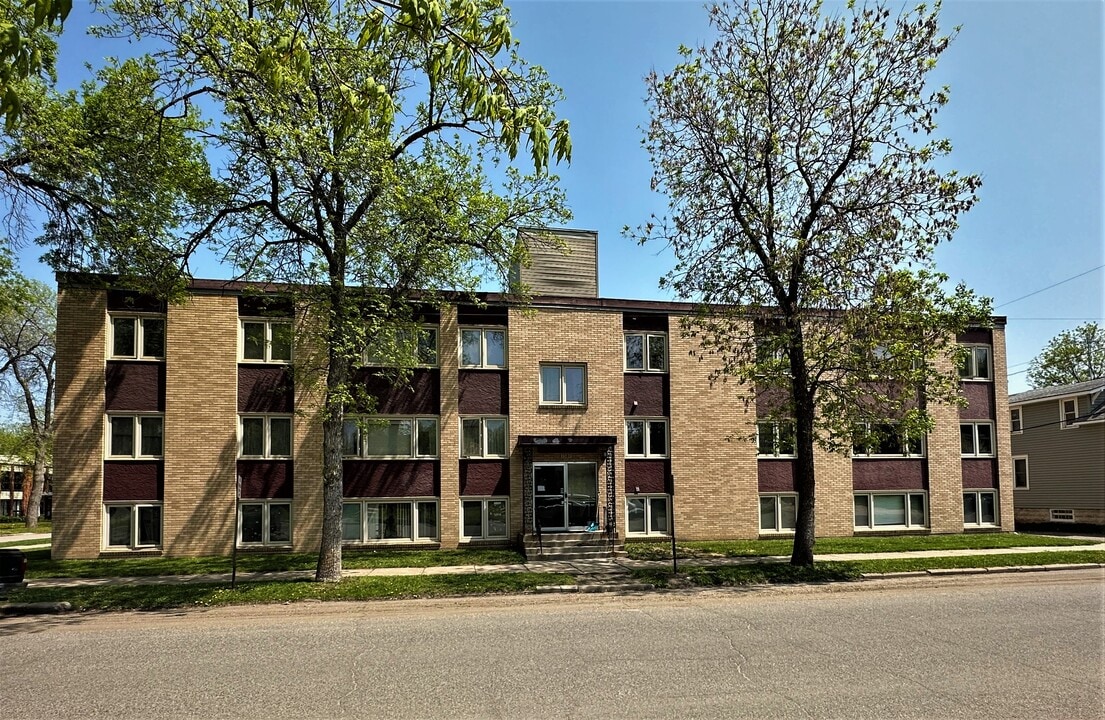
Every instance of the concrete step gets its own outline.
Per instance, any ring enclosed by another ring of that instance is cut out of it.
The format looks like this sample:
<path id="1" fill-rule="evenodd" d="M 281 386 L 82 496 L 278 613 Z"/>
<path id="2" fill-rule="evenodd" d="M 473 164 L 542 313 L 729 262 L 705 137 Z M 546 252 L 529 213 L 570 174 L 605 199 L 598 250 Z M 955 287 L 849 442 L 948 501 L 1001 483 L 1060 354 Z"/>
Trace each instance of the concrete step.
<path id="1" fill-rule="evenodd" d="M 598 560 L 624 556 L 624 550 L 617 547 L 613 549 L 607 548 L 558 547 L 554 548 L 546 547 L 542 549 L 535 547 L 526 547 L 525 551 L 527 560 L 557 561 L 566 560 Z"/>

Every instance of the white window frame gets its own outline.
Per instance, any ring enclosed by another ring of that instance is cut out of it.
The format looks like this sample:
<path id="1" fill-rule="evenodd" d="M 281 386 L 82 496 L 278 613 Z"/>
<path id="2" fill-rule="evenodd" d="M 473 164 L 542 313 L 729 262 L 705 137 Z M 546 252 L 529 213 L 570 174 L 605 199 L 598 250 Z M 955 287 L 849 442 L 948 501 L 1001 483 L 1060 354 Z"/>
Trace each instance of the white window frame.
<path id="1" fill-rule="evenodd" d="M 343 503 L 343 518 L 345 505 L 356 504 L 360 506 L 360 537 L 356 540 L 344 538 L 344 522 L 343 521 L 342 543 L 348 545 L 415 544 L 436 543 L 440 541 L 441 525 L 440 501 L 437 497 L 428 496 L 424 497 L 398 498 L 344 498 Z M 368 539 L 367 525 L 368 517 L 366 505 L 398 505 L 405 504 L 410 506 L 410 519 L 411 532 L 409 537 Z M 436 535 L 431 538 L 419 534 L 421 504 L 434 504 Z"/>
<path id="2" fill-rule="evenodd" d="M 510 451 L 510 437 L 509 420 L 507 416 L 497 415 L 483 415 L 479 416 L 461 415 L 459 425 L 460 457 L 467 459 L 491 458 L 498 459 L 509 457 Z M 488 449 L 488 434 L 486 428 L 487 421 L 502 421 L 504 425 L 504 443 L 503 454 L 491 453 Z M 479 440 L 480 450 L 478 454 L 465 454 L 465 447 L 464 422 L 479 420 Z"/>
<path id="3" fill-rule="evenodd" d="M 782 492 L 780 493 L 763 493 L 759 494 L 759 502 L 757 506 L 757 511 L 759 527 L 760 534 L 782 534 L 791 535 L 795 532 L 797 521 L 797 511 L 798 497 L 797 493 Z M 781 498 L 793 498 L 795 505 L 795 527 L 782 527 L 782 521 Z M 766 499 L 774 500 L 775 528 L 764 528 L 762 522 L 762 502 Z"/>
<path id="4" fill-rule="evenodd" d="M 414 368 L 435 368 L 440 366 L 440 333 L 438 325 L 430 324 L 422 324 L 416 328 L 420 336 L 424 334 L 432 334 L 433 340 L 433 357 L 432 362 L 424 362 L 419 353 L 421 337 L 416 339 L 415 350 L 415 359 Z M 373 347 L 371 341 L 365 348 L 362 354 L 361 362 L 363 367 L 388 367 L 373 352 Z"/>
<path id="5" fill-rule="evenodd" d="M 239 547 L 290 547 L 294 539 L 294 506 L 292 500 L 287 498 L 263 498 L 257 499 L 243 498 L 238 501 L 236 542 Z M 263 507 L 262 514 L 262 540 L 258 542 L 244 542 L 242 538 L 243 524 L 243 507 L 248 505 L 259 505 Z M 272 540 L 270 516 L 271 506 L 286 505 L 288 508 L 289 540 Z"/>
<path id="6" fill-rule="evenodd" d="M 671 505 L 669 495 L 657 493 L 636 493 L 625 495 L 625 511 L 626 535 L 633 537 L 670 537 L 671 519 Z M 630 501 L 639 500 L 644 502 L 645 516 L 645 532 L 630 531 Z M 663 500 L 665 509 L 665 524 L 668 530 L 663 532 L 653 530 L 653 510 L 652 505 L 654 500 Z"/>
<path id="7" fill-rule="evenodd" d="M 862 452 L 858 452 L 854 442 L 852 449 L 852 457 L 861 459 L 866 458 L 886 459 L 891 458 L 924 458 L 927 454 L 927 437 L 921 435 L 919 452 L 913 453 L 908 441 L 912 438 L 907 434 L 898 429 L 897 434 L 899 441 L 900 452 L 896 453 Z M 895 426 L 896 423 L 886 422 L 876 424 Z M 874 423 L 860 423 L 867 428 Z"/>
<path id="8" fill-rule="evenodd" d="M 1079 423 L 1078 420 L 1079 416 L 1078 411 L 1078 397 L 1074 396 L 1059 399 L 1060 428 L 1065 429 L 1078 427 Z M 1067 403 L 1073 403 L 1074 407 L 1073 414 L 1073 421 L 1068 421 L 1068 416 L 1066 407 Z"/>
<path id="9" fill-rule="evenodd" d="M 756 446 L 758 458 L 780 458 L 791 459 L 796 457 L 796 448 L 795 421 L 790 419 L 782 419 L 780 420 L 758 420 L 756 426 Z M 791 426 L 794 449 L 789 453 L 780 452 L 780 428 L 785 425 Z M 765 454 L 760 452 L 761 426 L 770 425 L 772 428 L 772 440 L 773 454 Z"/>
<path id="10" fill-rule="evenodd" d="M 874 532 L 929 529 L 930 513 L 928 505 L 928 493 L 924 491 L 909 490 L 905 491 L 887 491 L 853 492 L 853 526 L 855 531 L 862 532 Z M 875 519 L 874 496 L 899 496 L 904 497 L 906 524 L 888 525 L 875 525 Z M 856 525 L 855 512 L 855 498 L 867 497 L 867 503 L 868 525 Z M 924 523 L 913 522 L 911 496 L 921 496 L 923 505 Z"/>
<path id="11" fill-rule="evenodd" d="M 1073 509 L 1049 509 L 1050 522 L 1075 523 L 1075 513 Z"/>
<path id="12" fill-rule="evenodd" d="M 541 362 L 539 366 L 538 380 L 539 390 L 539 405 L 549 407 L 586 407 L 588 400 L 588 378 L 587 365 L 583 363 L 576 363 L 568 362 L 564 363 L 548 362 Z M 583 399 L 578 401 L 566 401 L 565 370 L 569 368 L 580 368 L 583 372 Z M 559 395 L 560 401 L 545 401 L 544 372 L 544 368 L 558 368 L 560 379 Z"/>
<path id="13" fill-rule="evenodd" d="M 995 489 L 980 489 L 976 490 L 968 489 L 963 489 L 963 496 L 971 495 L 975 495 L 975 505 L 978 521 L 973 523 L 968 523 L 964 518 L 964 528 L 993 527 L 998 527 L 1000 524 L 999 492 Z M 993 496 L 994 518 L 993 522 L 985 522 L 981 520 L 982 514 L 981 496 L 987 494 Z"/>
<path id="14" fill-rule="evenodd" d="M 1010 408 L 1010 422 L 1011 434 L 1018 435 L 1023 433 L 1023 411 L 1021 407 Z"/>
<path id="15" fill-rule="evenodd" d="M 1015 490 L 1026 490 L 1030 489 L 1030 480 L 1029 455 L 1012 455 L 1013 469 L 1013 484 Z M 1018 462 L 1024 462 L 1024 486 L 1017 485 L 1017 478 L 1016 471 Z"/>
<path id="16" fill-rule="evenodd" d="M 294 344 L 294 332 L 290 338 L 289 353 L 289 359 L 272 359 L 272 342 L 274 327 L 280 325 L 288 327 L 291 332 L 292 320 L 288 318 L 277 319 L 260 317 L 240 317 L 238 333 L 238 362 L 243 363 L 266 364 L 290 364 L 295 357 Z M 245 324 L 263 324 L 265 328 L 265 350 L 263 358 L 246 358 L 244 354 L 245 342 Z"/>
<path id="17" fill-rule="evenodd" d="M 994 423 L 991 421 L 960 421 L 961 433 L 963 426 L 971 426 L 973 439 L 973 452 L 969 453 L 963 452 L 961 444 L 961 457 L 972 458 L 991 458 L 996 456 L 997 450 L 997 439 L 994 430 Z M 979 452 L 978 426 L 986 426 L 990 428 L 991 448 L 991 453 L 983 453 Z"/>
<path id="18" fill-rule="evenodd" d="M 357 450 L 356 454 L 346 454 L 344 446 L 344 425 L 343 429 L 343 457 L 355 459 L 409 459 L 414 460 L 439 458 L 441 453 L 440 440 L 440 416 L 419 415 L 405 416 L 381 415 L 373 416 L 346 416 L 345 423 L 356 423 L 360 420 L 370 421 L 375 420 L 390 422 L 411 422 L 411 452 L 407 454 L 387 455 L 367 454 L 367 444 L 364 438 L 368 428 L 358 427 Z M 424 421 L 430 421 L 434 422 L 435 450 L 434 454 L 419 454 L 419 439 L 421 432 L 419 424 Z"/>
<path id="19" fill-rule="evenodd" d="M 666 373 L 668 369 L 668 334 L 664 332 L 640 331 L 630 331 L 623 334 L 623 371 L 634 373 Z M 642 344 L 642 367 L 638 368 L 630 367 L 628 363 L 628 341 L 629 337 L 640 337 Z M 662 367 L 656 368 L 650 366 L 651 355 L 650 350 L 650 344 L 653 339 L 661 340 L 664 345 Z"/>
<path id="20" fill-rule="evenodd" d="M 105 459 L 113 460 L 122 459 L 160 459 L 164 458 L 166 439 L 164 413 L 107 413 L 105 424 L 105 430 L 104 447 Z M 132 428 L 133 448 L 131 454 L 114 454 L 112 446 L 112 419 L 130 418 L 132 422 Z M 143 420 L 152 419 L 160 420 L 161 425 L 162 453 L 154 455 L 142 454 L 142 442 L 141 427 Z"/>
<path id="21" fill-rule="evenodd" d="M 460 369 L 488 369 L 499 370 L 507 368 L 509 361 L 509 336 L 506 326 L 460 326 L 458 330 L 458 361 Z M 476 364 L 465 364 L 463 354 L 463 339 L 465 331 L 472 332 L 480 331 L 480 362 Z M 491 332 L 501 332 L 503 336 L 503 364 L 488 364 L 487 359 L 487 334 Z"/>
<path id="22" fill-rule="evenodd" d="M 127 360 L 164 361 L 166 346 L 161 355 L 144 355 L 145 320 L 160 320 L 163 325 L 163 345 L 167 346 L 168 335 L 167 316 L 162 313 L 128 313 L 108 312 L 108 323 L 107 358 L 113 360 Z M 133 319 L 135 323 L 135 331 L 134 338 L 135 346 L 133 354 L 125 355 L 115 354 L 115 319 Z"/>
<path id="23" fill-rule="evenodd" d="M 650 458 L 668 458 L 670 453 L 670 427 L 668 419 L 664 417 L 630 417 L 625 419 L 625 457 L 637 459 Z M 631 454 L 629 450 L 629 423 L 643 423 L 643 453 Z M 660 453 L 654 452 L 651 446 L 651 428 L 652 424 L 663 424 L 664 428 L 665 446 L 664 452 Z"/>
<path id="24" fill-rule="evenodd" d="M 104 502 L 102 508 L 103 527 L 102 540 L 102 546 L 105 551 L 143 550 L 162 548 L 164 541 L 164 516 L 163 503 L 151 501 L 141 502 Z M 129 508 L 131 517 L 130 539 L 127 545 L 110 545 L 110 521 L 109 508 Z M 143 508 L 158 508 L 161 512 L 161 524 L 159 532 L 160 542 L 151 544 L 139 544 L 139 511 Z"/>
<path id="25" fill-rule="evenodd" d="M 462 540 L 474 541 L 483 540 L 492 541 L 507 540 L 510 536 L 510 507 L 509 496 L 477 496 L 469 497 L 460 497 L 459 509 L 460 531 Z M 502 535 L 489 535 L 488 510 L 488 503 L 501 502 L 505 504 L 506 514 L 506 529 Z M 481 535 L 465 535 L 464 503 L 477 503 L 481 503 Z"/>
<path id="26" fill-rule="evenodd" d="M 993 364 L 993 353 L 992 346 L 984 344 L 968 344 L 961 346 L 966 348 L 970 351 L 965 359 L 966 366 L 959 369 L 960 381 L 976 381 L 980 382 L 993 380 L 994 369 Z M 978 374 L 978 367 L 977 355 L 980 351 L 985 354 L 987 367 L 989 374 L 984 376 Z"/>
<path id="27" fill-rule="evenodd" d="M 294 445 L 294 422 L 292 414 L 282 413 L 244 413 L 239 415 L 238 430 L 238 457 L 244 459 L 288 459 L 292 457 Z M 244 422 L 248 419 L 261 419 L 264 423 L 263 453 L 259 455 L 244 455 Z M 289 421 L 290 428 L 289 433 L 289 454 L 276 454 L 272 453 L 271 430 L 271 424 L 274 419 L 285 419 Z"/>

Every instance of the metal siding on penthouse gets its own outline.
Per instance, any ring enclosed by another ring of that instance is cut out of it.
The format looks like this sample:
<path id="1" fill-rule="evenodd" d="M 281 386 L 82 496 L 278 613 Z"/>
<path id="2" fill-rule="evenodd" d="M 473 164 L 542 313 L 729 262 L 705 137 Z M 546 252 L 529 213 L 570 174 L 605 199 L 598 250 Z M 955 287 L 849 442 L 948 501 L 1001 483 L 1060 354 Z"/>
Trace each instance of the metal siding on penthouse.
<path id="1" fill-rule="evenodd" d="M 598 298 L 597 233 L 592 231 L 572 230 L 547 230 L 540 233 L 547 233 L 563 246 L 558 246 L 541 237 L 537 231 L 521 233 L 528 243 L 531 259 L 530 267 L 521 267 L 519 277 L 535 296 L 554 295 Z"/>

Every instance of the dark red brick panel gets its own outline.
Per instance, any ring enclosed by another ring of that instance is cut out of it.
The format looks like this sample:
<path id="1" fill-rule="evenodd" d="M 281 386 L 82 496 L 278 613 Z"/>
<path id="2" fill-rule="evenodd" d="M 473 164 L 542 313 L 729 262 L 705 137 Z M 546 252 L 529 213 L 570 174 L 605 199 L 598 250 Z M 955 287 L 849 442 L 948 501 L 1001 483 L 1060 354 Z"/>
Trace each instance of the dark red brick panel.
<path id="1" fill-rule="evenodd" d="M 639 416 L 644 417 L 655 416 L 668 417 L 670 413 L 670 376 L 666 373 L 631 373 L 624 374 L 624 411 L 626 416 Z"/>
<path id="2" fill-rule="evenodd" d="M 437 369 L 418 369 L 413 371 L 408 383 L 404 384 L 397 384 L 391 379 L 378 375 L 374 369 L 361 369 L 355 372 L 354 381 L 358 389 L 375 399 L 376 405 L 374 412 L 378 414 L 411 415 L 440 415 L 440 375 Z M 352 410 L 354 412 L 371 412 L 369 405 L 362 405 Z"/>
<path id="3" fill-rule="evenodd" d="M 291 413 L 294 409 L 294 395 L 293 380 L 287 367 L 241 364 L 238 368 L 238 412 L 275 413 Z"/>
<path id="4" fill-rule="evenodd" d="M 105 401 L 107 411 L 163 412 L 165 407 L 165 362 L 117 361 L 108 360 L 105 366 Z"/>
<path id="5" fill-rule="evenodd" d="M 461 369 L 458 376 L 459 392 L 459 414 L 507 415 L 509 411 L 508 406 L 508 376 L 506 371 L 480 370 L 465 370 Z"/>
<path id="6" fill-rule="evenodd" d="M 460 496 L 483 496 L 510 495 L 510 476 L 508 460 L 460 460 Z"/>
<path id="7" fill-rule="evenodd" d="M 633 312 L 627 312 L 623 314 L 623 329 L 630 331 L 640 331 L 667 332 L 669 328 L 668 317 L 666 314 Z"/>
<path id="8" fill-rule="evenodd" d="M 858 491 L 901 490 L 924 490 L 927 483 L 927 471 L 925 459 L 859 459 L 852 461 L 853 488 Z"/>
<path id="9" fill-rule="evenodd" d="M 960 417 L 964 419 L 979 420 L 995 418 L 993 394 L 994 386 L 993 382 L 962 382 L 961 387 L 961 392 L 968 402 L 968 406 L 960 409 Z"/>
<path id="10" fill-rule="evenodd" d="M 670 460 L 630 460 L 625 461 L 625 477 L 624 490 L 625 494 L 644 493 L 665 493 L 667 490 L 665 481 L 670 472 Z"/>
<path id="11" fill-rule="evenodd" d="M 760 493 L 773 492 L 796 492 L 794 466 L 796 461 L 788 459 L 760 459 L 758 463 L 758 488 Z"/>
<path id="12" fill-rule="evenodd" d="M 161 501 L 164 496 L 164 466 L 162 461 L 109 461 L 104 463 L 103 498 L 104 502 L 152 502 Z"/>
<path id="13" fill-rule="evenodd" d="M 983 345 L 992 344 L 992 332 L 987 329 L 976 328 L 964 332 L 957 335 L 957 342 L 964 344 L 976 344 Z"/>
<path id="14" fill-rule="evenodd" d="M 996 459 L 991 458 L 963 458 L 962 465 L 963 488 L 998 488 L 998 471 Z"/>
<path id="15" fill-rule="evenodd" d="M 237 465 L 237 474 L 242 480 L 242 497 L 249 499 L 292 498 L 294 489 L 293 482 L 293 462 L 286 460 L 238 460 Z"/>
<path id="16" fill-rule="evenodd" d="M 343 464 L 343 495 L 348 498 L 361 497 L 408 497 L 439 496 L 440 474 L 438 461 L 356 460 L 345 460 Z"/>

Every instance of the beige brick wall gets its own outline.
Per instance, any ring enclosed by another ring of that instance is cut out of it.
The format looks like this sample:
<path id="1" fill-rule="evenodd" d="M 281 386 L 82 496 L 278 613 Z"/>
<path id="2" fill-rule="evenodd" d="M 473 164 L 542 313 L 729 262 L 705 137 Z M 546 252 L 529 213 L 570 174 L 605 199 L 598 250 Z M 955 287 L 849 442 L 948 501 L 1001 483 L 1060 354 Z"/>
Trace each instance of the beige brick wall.
<path id="1" fill-rule="evenodd" d="M 458 547 L 460 536 L 459 456 L 459 334 L 456 306 L 448 306 L 441 309 L 439 332 L 439 352 L 441 403 L 439 425 L 440 487 L 439 528 L 441 547 L 451 549 Z M 521 505 L 521 495 L 511 497 L 511 506 Z"/>
<path id="2" fill-rule="evenodd" d="M 318 307 L 311 310 L 300 308 L 296 312 L 293 357 L 293 376 L 295 384 L 294 446 L 293 509 L 293 548 L 298 552 L 318 553 L 321 541 L 323 508 L 322 473 L 323 411 L 327 359 L 326 346 L 316 334 L 316 319 L 310 312 L 319 312 Z"/>
<path id="3" fill-rule="evenodd" d="M 751 391 L 730 378 L 710 382 L 709 374 L 721 364 L 717 358 L 702 355 L 696 339 L 682 337 L 678 316 L 669 316 L 672 470 L 675 480 L 674 510 L 676 536 L 682 539 L 754 538 L 758 536 L 758 473 L 755 443 L 749 440 L 755 433 L 756 412 Z"/>
<path id="4" fill-rule="evenodd" d="M 182 304 L 169 304 L 167 315 L 165 446 L 165 483 L 163 517 L 163 551 L 168 556 L 230 554 L 236 534 L 237 372 L 238 303 L 236 297 L 196 295 L 188 297 Z"/>
<path id="5" fill-rule="evenodd" d="M 928 408 L 935 425 L 927 440 L 927 451 L 929 486 L 929 512 L 930 530 L 934 533 L 958 533 L 963 531 L 962 467 L 959 429 L 959 408 L 955 405 L 930 402 Z M 949 360 L 938 361 L 938 368 L 943 372 L 955 372 Z"/>
<path id="6" fill-rule="evenodd" d="M 814 453 L 815 485 L 815 536 L 820 537 L 833 537 L 854 535 L 853 473 L 853 460 L 847 452 L 830 452 L 815 444 Z"/>
<path id="7" fill-rule="evenodd" d="M 52 557 L 59 559 L 91 558 L 99 555 L 102 541 L 103 455 L 105 404 L 106 292 L 93 290 L 61 289 L 58 294 L 56 337 L 57 349 L 57 391 L 55 409 L 58 430 L 53 457 L 53 504 Z"/>
<path id="8" fill-rule="evenodd" d="M 1014 504 L 1010 415 L 1008 398 L 1007 361 L 1005 342 L 1005 331 L 1003 327 L 994 327 L 993 332 L 993 355 L 995 431 L 999 481 L 998 522 L 1003 531 L 1013 531 L 1015 527 L 1013 508 Z"/>

